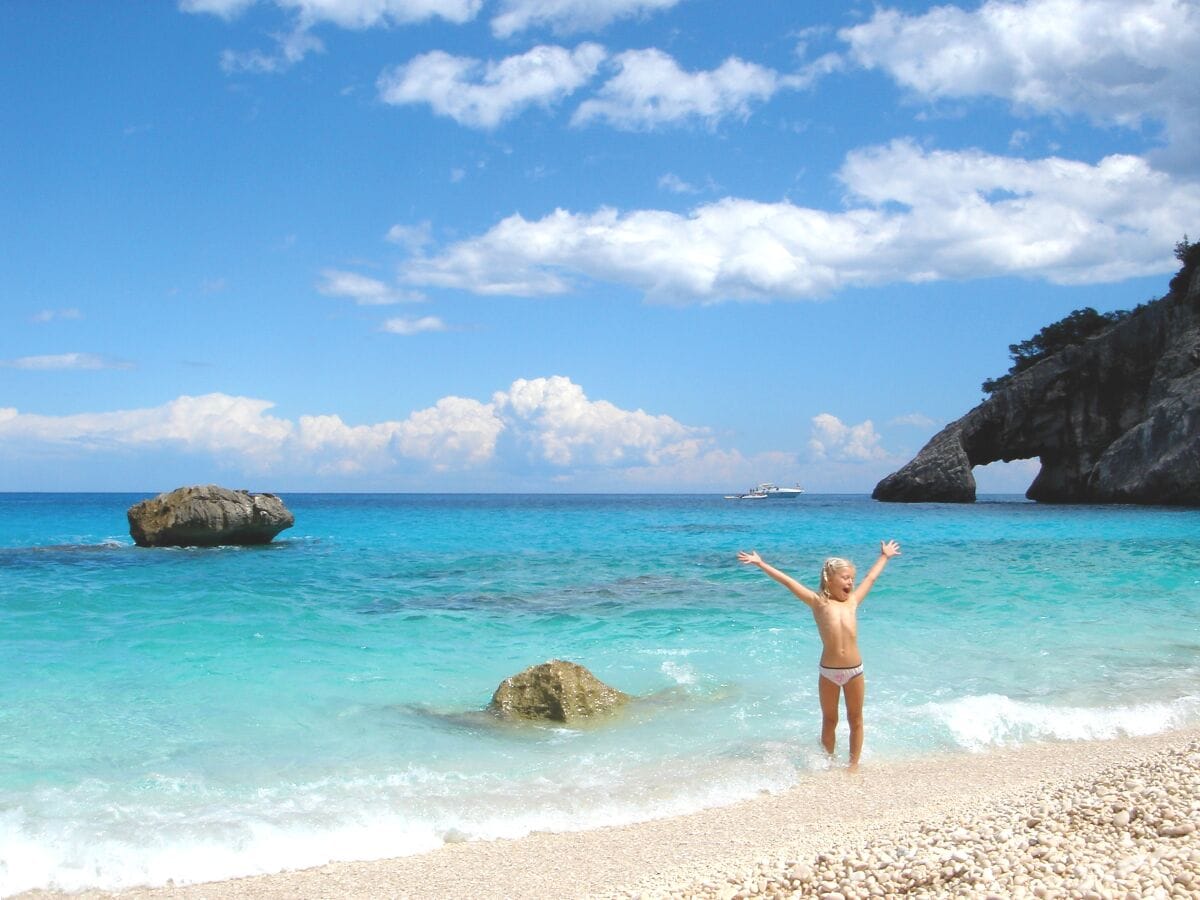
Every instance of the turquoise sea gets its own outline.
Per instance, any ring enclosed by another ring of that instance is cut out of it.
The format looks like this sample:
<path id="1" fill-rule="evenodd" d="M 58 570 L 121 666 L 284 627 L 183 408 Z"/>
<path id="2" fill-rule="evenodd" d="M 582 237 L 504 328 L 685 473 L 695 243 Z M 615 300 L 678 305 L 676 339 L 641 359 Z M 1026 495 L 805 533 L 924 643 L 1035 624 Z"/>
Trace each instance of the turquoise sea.
<path id="1" fill-rule="evenodd" d="M 976 753 L 1000 746 L 1142 734 L 1200 723 L 1200 511 L 1174 509 L 1035 505 L 1007 496 L 968 505 L 881 505 L 861 496 L 805 496 L 795 501 L 734 502 L 711 496 L 409 495 L 283 495 L 298 523 L 267 548 L 189 550 L 136 548 L 126 532 L 125 509 L 146 494 L 4 494 L 0 496 L 0 896 L 39 886 L 66 889 L 186 882 L 424 851 L 448 841 L 520 836 L 533 830 L 581 829 L 680 813 L 785 788 L 807 770 L 827 765 L 817 743 L 817 639 L 808 610 L 759 572 L 737 564 L 735 552 L 746 547 L 811 585 L 826 555 L 850 556 L 864 572 L 886 537 L 903 545 L 860 612 L 860 635 L 868 679 L 865 763 L 931 753 Z M 583 729 L 502 726 L 479 713 L 504 677 L 555 656 L 582 663 L 611 685 L 645 698 L 608 726 Z"/>

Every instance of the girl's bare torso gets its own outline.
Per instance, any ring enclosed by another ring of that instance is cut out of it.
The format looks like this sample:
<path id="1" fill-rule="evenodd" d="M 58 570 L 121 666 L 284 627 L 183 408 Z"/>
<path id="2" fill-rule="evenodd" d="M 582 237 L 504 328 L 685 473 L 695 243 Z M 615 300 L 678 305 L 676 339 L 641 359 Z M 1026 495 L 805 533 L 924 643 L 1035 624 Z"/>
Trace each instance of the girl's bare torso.
<path id="1" fill-rule="evenodd" d="M 839 601 L 822 596 L 819 601 L 812 604 L 812 612 L 823 646 L 821 665 L 832 667 L 851 667 L 861 663 L 861 656 L 857 643 L 857 604 L 852 600 Z"/>

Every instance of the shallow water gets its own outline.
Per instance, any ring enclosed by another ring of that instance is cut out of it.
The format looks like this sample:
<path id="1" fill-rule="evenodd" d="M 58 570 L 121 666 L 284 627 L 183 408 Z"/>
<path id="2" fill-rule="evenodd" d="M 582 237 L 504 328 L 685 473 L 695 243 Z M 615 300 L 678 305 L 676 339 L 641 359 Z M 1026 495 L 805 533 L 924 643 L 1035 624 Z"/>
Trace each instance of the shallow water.
<path id="1" fill-rule="evenodd" d="M 142 495 L 0 495 L 0 895 L 34 887 L 82 888 L 200 880 L 425 850 L 443 842 L 618 823 L 696 809 L 786 787 L 804 770 L 827 764 L 817 745 L 816 662 L 820 650 L 808 610 L 762 574 L 737 564 L 736 549 L 755 547 L 771 562 L 812 585 L 825 555 L 849 556 L 865 571 L 886 536 L 904 544 L 860 612 L 860 639 L 868 672 L 866 759 L 1153 732 L 1200 721 L 1200 513 L 1188 510 L 1041 506 L 1006 497 L 969 506 L 877 504 L 855 495 L 744 503 L 699 496 L 288 495 L 298 524 L 269 547 L 154 551 L 131 545 L 123 512 Z M 647 698 L 607 728 L 502 728 L 478 713 L 503 677 L 552 657 L 576 660 L 616 687 Z"/>

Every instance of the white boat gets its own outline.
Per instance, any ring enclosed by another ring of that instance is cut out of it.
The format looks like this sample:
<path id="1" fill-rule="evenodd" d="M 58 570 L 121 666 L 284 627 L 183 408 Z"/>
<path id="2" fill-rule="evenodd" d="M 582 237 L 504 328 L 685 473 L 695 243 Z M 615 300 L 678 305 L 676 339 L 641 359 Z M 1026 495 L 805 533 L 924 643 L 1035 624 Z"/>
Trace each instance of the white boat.
<path id="1" fill-rule="evenodd" d="M 794 499 L 805 492 L 799 484 L 791 487 L 781 487 L 771 483 L 761 483 L 756 487 L 752 493 L 761 493 L 771 499 Z"/>
<path id="2" fill-rule="evenodd" d="M 780 487 L 772 483 L 761 483 L 746 493 L 731 495 L 724 495 L 724 499 L 737 500 L 788 499 L 794 499 L 805 492 L 798 484 L 793 487 Z"/>

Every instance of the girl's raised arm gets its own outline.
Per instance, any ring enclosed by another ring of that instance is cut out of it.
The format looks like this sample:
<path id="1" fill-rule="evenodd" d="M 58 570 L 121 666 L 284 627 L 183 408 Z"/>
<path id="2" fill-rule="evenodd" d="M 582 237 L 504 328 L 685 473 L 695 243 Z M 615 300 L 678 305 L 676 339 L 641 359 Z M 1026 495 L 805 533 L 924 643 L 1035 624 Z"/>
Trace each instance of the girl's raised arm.
<path id="1" fill-rule="evenodd" d="M 811 607 L 820 598 L 817 594 L 801 584 L 791 577 L 763 561 L 756 551 L 738 551 L 738 558 L 742 563 L 756 566 L 774 580 L 786 587 L 800 600 Z"/>
<path id="2" fill-rule="evenodd" d="M 863 601 L 881 572 L 892 557 L 900 555 L 901 551 L 898 543 L 894 540 L 881 541 L 881 551 L 879 557 L 851 595 L 851 599 L 858 603 Z"/>

